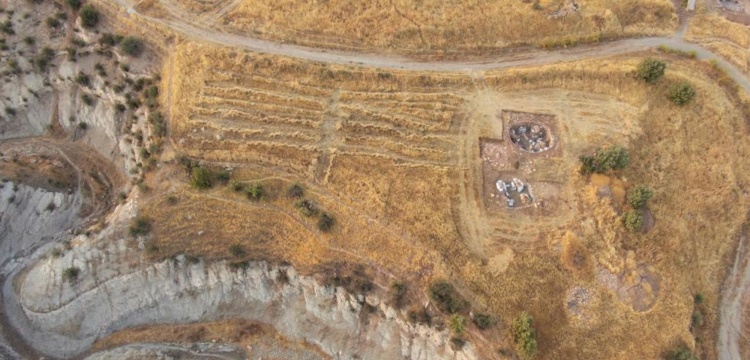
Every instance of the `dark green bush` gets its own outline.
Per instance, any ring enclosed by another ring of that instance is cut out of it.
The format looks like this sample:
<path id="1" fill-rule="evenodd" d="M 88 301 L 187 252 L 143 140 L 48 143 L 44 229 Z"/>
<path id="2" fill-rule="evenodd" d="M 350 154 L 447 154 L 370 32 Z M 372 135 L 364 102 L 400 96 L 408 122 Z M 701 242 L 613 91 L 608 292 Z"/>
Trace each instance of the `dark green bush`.
<path id="1" fill-rule="evenodd" d="M 117 36 L 110 33 L 104 33 L 106 34 L 102 34 L 99 40 L 99 44 L 103 46 L 107 46 L 110 47 L 118 44 L 120 40 L 123 40 L 121 38 Z"/>
<path id="2" fill-rule="evenodd" d="M 627 167 L 629 164 L 630 159 L 627 150 L 620 146 L 612 146 L 604 148 L 598 148 L 594 156 L 580 156 L 581 167 L 580 171 L 582 174 L 603 173 L 613 170 L 621 170 Z"/>
<path id="3" fill-rule="evenodd" d="M 690 102 L 694 97 L 696 93 L 691 84 L 686 82 L 684 82 L 679 84 L 672 87 L 668 96 L 671 101 L 678 106 L 682 106 Z"/>
<path id="4" fill-rule="evenodd" d="M 81 71 L 79 71 L 75 78 L 75 82 L 83 86 L 89 86 L 90 84 L 90 78 L 88 75 Z"/>
<path id="5" fill-rule="evenodd" d="M 94 98 L 89 95 L 90 94 L 83 94 L 81 95 L 81 99 L 84 104 L 88 106 L 92 106 L 94 103 Z"/>
<path id="6" fill-rule="evenodd" d="M 390 297 L 390 304 L 397 309 L 402 308 L 404 304 L 406 293 L 406 286 L 403 282 L 399 281 L 395 281 L 390 284 L 389 299 Z"/>
<path id="7" fill-rule="evenodd" d="M 89 4 L 82 6 L 79 12 L 79 16 L 81 19 L 81 23 L 83 27 L 88 28 L 92 28 L 96 27 L 99 21 L 100 15 L 97 9 Z"/>
<path id="8" fill-rule="evenodd" d="M 241 258 L 242 257 L 246 254 L 245 250 L 243 246 L 239 244 L 235 244 L 229 247 L 229 253 L 233 256 L 237 258 Z"/>
<path id="9" fill-rule="evenodd" d="M 698 360 L 698 356 L 697 358 L 688 347 L 684 345 L 681 345 L 668 353 L 667 358 L 669 360 Z"/>
<path id="10" fill-rule="evenodd" d="M 35 60 L 36 66 L 41 70 L 46 70 L 50 63 L 54 58 L 55 54 L 53 50 L 49 47 L 45 47 L 37 56 Z"/>
<path id="11" fill-rule="evenodd" d="M 82 5 L 82 0 L 65 0 L 65 4 L 69 6 L 71 9 L 76 10 L 80 9 Z"/>
<path id="12" fill-rule="evenodd" d="M 68 267 L 70 268 L 66 268 L 63 272 L 63 278 L 69 282 L 71 282 L 75 281 L 78 277 L 80 273 L 80 269 L 77 267 Z"/>
<path id="13" fill-rule="evenodd" d="M 331 229 L 335 224 L 335 218 L 327 213 L 323 213 L 318 221 L 317 225 L 320 231 L 327 232 L 331 230 Z"/>
<path id="14" fill-rule="evenodd" d="M 294 198 L 300 198 L 305 195 L 304 194 L 304 189 L 298 184 L 293 184 L 289 189 L 287 193 L 288 196 Z"/>
<path id="15" fill-rule="evenodd" d="M 432 317 L 428 310 L 422 307 L 411 308 L 407 313 L 407 318 L 413 323 L 420 324 L 431 325 Z"/>
<path id="16" fill-rule="evenodd" d="M 483 313 L 477 313 L 474 317 L 473 321 L 474 323 L 479 329 L 484 330 L 488 329 L 495 325 L 495 320 L 491 315 Z"/>
<path id="17" fill-rule="evenodd" d="M 454 288 L 451 284 L 445 281 L 436 281 L 431 284 L 428 290 L 430 298 L 433 300 L 437 308 L 446 313 L 452 314 L 465 311 L 469 308 L 469 304 Z"/>
<path id="18" fill-rule="evenodd" d="M 195 188 L 199 189 L 203 189 L 210 188 L 213 184 L 212 174 L 210 170 L 202 166 L 198 166 L 193 168 L 191 172 L 191 185 Z"/>
<path id="19" fill-rule="evenodd" d="M 131 236 L 141 236 L 146 235 L 150 232 L 152 227 L 150 219 L 143 217 L 138 217 L 134 219 L 129 228 L 129 232 Z"/>
<path id="20" fill-rule="evenodd" d="M 645 207 L 648 201 L 653 195 L 653 191 L 649 188 L 645 186 L 638 186 L 628 191 L 627 197 L 629 204 L 635 209 L 640 209 Z"/>
<path id="21" fill-rule="evenodd" d="M 227 184 L 229 181 L 231 177 L 231 175 L 229 171 L 225 170 L 220 170 L 217 174 L 217 180 L 223 184 Z"/>
<path id="22" fill-rule="evenodd" d="M 120 48 L 122 52 L 129 56 L 133 57 L 137 57 L 141 55 L 145 47 L 142 41 L 138 38 L 131 36 L 126 36 L 120 43 Z"/>
<path id="23" fill-rule="evenodd" d="M 317 214 L 318 210 L 316 205 L 311 201 L 306 199 L 295 202 L 295 206 L 304 216 L 308 216 L 309 217 L 314 215 Z"/>
<path id="24" fill-rule="evenodd" d="M 233 180 L 230 184 L 231 188 L 236 192 L 240 192 L 244 190 L 244 184 L 235 180 Z"/>
<path id="25" fill-rule="evenodd" d="M 48 17 L 47 19 L 46 17 L 45 24 L 50 28 L 55 28 L 59 27 L 61 23 L 60 22 L 57 18 L 52 17 Z"/>
<path id="26" fill-rule="evenodd" d="M 662 61 L 650 58 L 644 60 L 639 64 L 637 72 L 637 77 L 649 83 L 654 83 L 664 75 L 666 67 L 666 64 Z"/>
<path id="27" fill-rule="evenodd" d="M 536 332 L 533 326 L 533 319 L 531 315 L 524 311 L 514 321 L 512 327 L 512 332 L 516 349 L 519 354 L 522 358 L 531 358 L 538 352 L 536 336 Z"/>

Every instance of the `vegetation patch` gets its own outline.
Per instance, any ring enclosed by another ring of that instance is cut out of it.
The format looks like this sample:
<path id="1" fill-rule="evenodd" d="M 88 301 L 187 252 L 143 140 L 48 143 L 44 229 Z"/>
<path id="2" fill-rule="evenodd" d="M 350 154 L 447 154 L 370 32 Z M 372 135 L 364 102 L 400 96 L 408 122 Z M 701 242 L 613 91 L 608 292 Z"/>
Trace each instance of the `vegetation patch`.
<path id="1" fill-rule="evenodd" d="M 583 174 L 600 173 L 605 173 L 614 170 L 621 170 L 627 167 L 630 162 L 630 156 L 626 149 L 621 146 L 612 146 L 598 149 L 593 156 L 586 156 L 584 155 L 579 157 L 581 164 L 580 172 Z"/>
<path id="2" fill-rule="evenodd" d="M 512 325 L 512 333 L 517 352 L 523 358 L 530 358 L 536 355 L 538 351 L 537 345 L 536 332 L 533 326 L 533 319 L 531 315 L 524 311 L 515 319 Z"/>
<path id="3" fill-rule="evenodd" d="M 129 232 L 131 236 L 142 236 L 146 235 L 151 231 L 152 225 L 150 219 L 143 217 L 138 217 L 134 219 L 129 228 Z"/>
<path id="4" fill-rule="evenodd" d="M 430 297 L 433 301 L 438 309 L 446 313 L 451 314 L 467 311 L 469 308 L 469 302 L 460 295 L 451 284 L 445 281 L 434 281 L 429 287 L 428 292 Z"/>

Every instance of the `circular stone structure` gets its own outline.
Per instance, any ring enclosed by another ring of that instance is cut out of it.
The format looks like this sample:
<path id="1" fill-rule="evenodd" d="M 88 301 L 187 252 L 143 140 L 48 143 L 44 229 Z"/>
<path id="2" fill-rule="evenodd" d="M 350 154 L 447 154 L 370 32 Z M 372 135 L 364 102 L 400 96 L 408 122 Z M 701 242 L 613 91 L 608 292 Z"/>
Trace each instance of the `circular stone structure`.
<path id="1" fill-rule="evenodd" d="M 522 150 L 533 153 L 540 153 L 548 150 L 554 146 L 554 142 L 551 129 L 545 125 L 530 123 L 519 123 L 511 126 L 509 131 L 510 139 L 516 146 Z"/>

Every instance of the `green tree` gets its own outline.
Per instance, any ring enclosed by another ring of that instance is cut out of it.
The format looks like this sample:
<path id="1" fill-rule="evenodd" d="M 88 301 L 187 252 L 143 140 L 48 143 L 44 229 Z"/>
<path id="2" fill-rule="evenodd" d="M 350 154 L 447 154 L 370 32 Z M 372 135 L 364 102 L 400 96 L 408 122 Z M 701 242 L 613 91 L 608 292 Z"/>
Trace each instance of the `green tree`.
<path id="1" fill-rule="evenodd" d="M 642 213 L 638 210 L 630 210 L 623 215 L 623 223 L 626 228 L 630 231 L 634 233 L 638 232 L 642 230 L 644 225 L 644 219 Z"/>
<path id="2" fill-rule="evenodd" d="M 629 204 L 635 209 L 640 209 L 646 206 L 647 203 L 653 195 L 653 191 L 649 188 L 645 186 L 638 186 L 628 192 L 627 197 Z"/>
<path id="3" fill-rule="evenodd" d="M 524 311 L 515 319 L 512 325 L 512 331 L 517 352 L 524 358 L 531 358 L 538 352 L 536 336 L 536 332 L 533 326 L 533 319 L 531 315 Z"/>
<path id="4" fill-rule="evenodd" d="M 81 19 L 81 23 L 83 27 L 88 28 L 95 28 L 99 21 L 100 15 L 97 9 L 92 6 L 88 4 L 83 6 L 79 12 L 79 16 Z"/>
<path id="5" fill-rule="evenodd" d="M 668 96 L 671 101 L 678 106 L 682 106 L 688 103 L 693 99 L 696 94 L 694 89 L 691 84 L 687 82 L 683 82 L 672 87 Z"/>
<path id="6" fill-rule="evenodd" d="M 654 83 L 664 75 L 666 67 L 666 64 L 662 61 L 651 58 L 649 58 L 642 61 L 639 65 L 637 71 L 637 77 L 649 83 Z"/>
<path id="7" fill-rule="evenodd" d="M 192 186 L 198 189 L 203 189 L 210 188 L 213 184 L 211 171 L 206 168 L 201 166 L 197 166 L 192 169 L 191 174 L 191 182 Z"/>

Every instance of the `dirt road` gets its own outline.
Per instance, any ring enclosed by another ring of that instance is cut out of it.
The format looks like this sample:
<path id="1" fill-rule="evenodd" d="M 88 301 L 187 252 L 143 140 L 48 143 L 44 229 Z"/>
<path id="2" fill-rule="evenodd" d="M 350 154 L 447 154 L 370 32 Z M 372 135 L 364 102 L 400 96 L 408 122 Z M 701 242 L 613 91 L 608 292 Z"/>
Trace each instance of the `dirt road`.
<path id="1" fill-rule="evenodd" d="M 423 71 L 477 71 L 541 65 L 600 57 L 612 56 L 635 52 L 664 45 L 676 49 L 695 52 L 698 59 L 715 61 L 725 69 L 733 80 L 750 93 L 750 82 L 739 69 L 711 51 L 700 46 L 681 40 L 686 26 L 685 21 L 673 37 L 649 37 L 614 41 L 563 49 L 548 50 L 532 49 L 502 55 L 483 61 L 420 61 L 399 56 L 367 53 L 355 53 L 336 50 L 319 49 L 281 43 L 222 32 L 202 25 L 197 25 L 184 18 L 169 6 L 164 6 L 170 13 L 169 19 L 160 19 L 138 13 L 133 7 L 135 0 L 114 0 L 125 9 L 130 16 L 136 16 L 150 22 L 165 26 L 187 37 L 230 47 L 241 48 L 255 52 L 286 56 L 319 62 L 375 68 Z"/>

